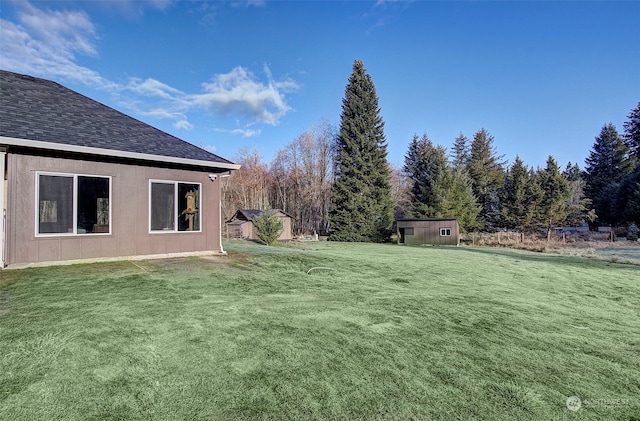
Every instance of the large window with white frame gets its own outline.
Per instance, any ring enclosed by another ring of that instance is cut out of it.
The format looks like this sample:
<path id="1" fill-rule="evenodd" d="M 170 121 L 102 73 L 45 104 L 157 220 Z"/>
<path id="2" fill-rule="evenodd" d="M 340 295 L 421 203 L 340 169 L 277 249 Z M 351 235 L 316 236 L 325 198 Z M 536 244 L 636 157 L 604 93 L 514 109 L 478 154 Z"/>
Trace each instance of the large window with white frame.
<path id="1" fill-rule="evenodd" d="M 158 180 L 151 180 L 149 191 L 150 199 L 149 224 L 150 232 L 154 233 L 165 232 L 201 232 L 201 183 L 193 183 Z"/>
<path id="2" fill-rule="evenodd" d="M 111 177 L 73 174 L 49 173 L 37 173 L 37 184 L 36 235 L 68 235 L 111 234 Z"/>

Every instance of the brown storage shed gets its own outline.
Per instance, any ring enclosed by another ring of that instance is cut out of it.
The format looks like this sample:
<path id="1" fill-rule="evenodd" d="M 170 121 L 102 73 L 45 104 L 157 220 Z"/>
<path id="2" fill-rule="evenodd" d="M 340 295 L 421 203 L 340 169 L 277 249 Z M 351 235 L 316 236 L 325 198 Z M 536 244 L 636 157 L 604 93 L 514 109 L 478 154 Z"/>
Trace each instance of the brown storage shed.
<path id="1" fill-rule="evenodd" d="M 258 237 L 253 224 L 253 219 L 263 214 L 264 211 L 260 210 L 246 209 L 241 209 L 236 212 L 233 217 L 226 222 L 228 235 L 232 238 L 243 239 L 257 240 Z M 292 228 L 292 216 L 281 210 L 275 208 L 276 215 L 281 222 L 283 230 L 277 241 L 289 241 L 293 239 Z"/>
<path id="2" fill-rule="evenodd" d="M 400 219 L 396 220 L 398 244 L 417 245 L 459 245 L 459 225 L 457 219 L 447 218 L 432 218 L 430 219 Z"/>

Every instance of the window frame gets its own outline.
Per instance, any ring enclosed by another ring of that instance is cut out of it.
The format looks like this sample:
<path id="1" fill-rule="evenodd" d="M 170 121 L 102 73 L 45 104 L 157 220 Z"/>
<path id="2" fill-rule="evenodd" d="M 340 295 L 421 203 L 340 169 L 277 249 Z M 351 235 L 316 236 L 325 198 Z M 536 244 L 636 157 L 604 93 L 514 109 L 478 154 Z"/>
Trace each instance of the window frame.
<path id="1" fill-rule="evenodd" d="M 449 227 L 440 227 L 440 237 L 451 237 L 452 235 L 452 229 Z"/>
<path id="2" fill-rule="evenodd" d="M 102 236 L 109 236 L 113 234 L 112 203 L 113 193 L 112 182 L 113 176 L 107 175 L 88 174 L 82 173 L 72 173 L 41 171 L 35 171 L 35 214 L 34 225 L 35 237 L 41 238 L 52 237 L 68 237 L 87 236 L 91 237 Z M 40 233 L 40 176 L 64 177 L 72 179 L 72 184 L 73 188 L 72 195 L 72 232 L 50 233 Z M 78 233 L 78 177 L 97 178 L 108 179 L 109 221 L 109 231 L 104 233 L 97 232 L 89 233 Z"/>
<path id="3" fill-rule="evenodd" d="M 203 232 L 203 222 L 202 201 L 203 183 L 192 181 L 184 181 L 160 179 L 149 179 L 148 192 L 148 233 L 152 235 L 161 234 L 201 233 Z M 174 230 L 152 230 L 152 186 L 154 183 L 167 184 L 174 184 L 174 222 L 173 220 Z M 180 217 L 179 208 L 179 202 L 178 198 L 179 184 L 183 184 L 198 185 L 198 201 L 197 206 L 199 218 L 199 226 L 198 230 L 185 230 L 183 231 L 179 230 L 178 218 Z"/>

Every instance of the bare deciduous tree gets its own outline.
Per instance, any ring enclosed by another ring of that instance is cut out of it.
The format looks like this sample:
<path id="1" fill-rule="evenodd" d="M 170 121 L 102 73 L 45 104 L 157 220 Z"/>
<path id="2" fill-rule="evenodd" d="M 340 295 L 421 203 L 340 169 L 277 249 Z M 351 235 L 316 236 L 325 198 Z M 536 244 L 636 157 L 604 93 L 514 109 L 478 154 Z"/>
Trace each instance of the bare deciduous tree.
<path id="1" fill-rule="evenodd" d="M 303 133 L 279 151 L 271 164 L 269 173 L 271 182 L 270 197 L 273 207 L 281 209 L 293 216 L 293 229 L 295 234 L 312 233 L 325 234 L 328 230 L 328 215 L 330 208 L 330 197 L 333 174 L 333 162 L 332 147 L 336 129 L 323 120 L 320 124 Z"/>
<path id="2" fill-rule="evenodd" d="M 267 165 L 263 163 L 260 154 L 256 149 L 250 150 L 246 147 L 242 147 L 233 161 L 241 165 L 240 169 L 232 172 L 230 177 L 222 179 L 222 213 L 224 220 L 228 220 L 238 209 L 258 209 L 263 210 L 269 208 L 269 189 L 268 170 Z"/>

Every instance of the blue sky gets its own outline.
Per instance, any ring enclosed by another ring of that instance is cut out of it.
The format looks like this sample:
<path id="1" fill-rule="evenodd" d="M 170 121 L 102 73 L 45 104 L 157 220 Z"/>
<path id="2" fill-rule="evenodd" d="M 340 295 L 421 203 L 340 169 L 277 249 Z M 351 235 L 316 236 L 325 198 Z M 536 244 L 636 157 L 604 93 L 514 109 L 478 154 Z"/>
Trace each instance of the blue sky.
<path id="1" fill-rule="evenodd" d="M 355 58 L 362 59 L 376 86 L 388 142 L 389 160 L 399 167 L 413 134 L 427 133 L 433 142 L 449 147 L 460 132 L 470 138 L 482 127 L 494 136 L 496 149 L 511 163 L 518 153 L 528 166 L 543 166 L 549 153 L 563 166 L 569 161 L 582 165 L 603 125 L 612 121 L 621 133 L 623 121 L 640 100 L 640 1 L 604 2 L 368 1 L 131 1 L 1 1 L 0 6 L 0 68 L 55 80 L 77 91 L 172 134 L 232 160 L 242 146 L 257 148 L 267 163 L 276 151 L 323 119 L 338 126 L 344 90 Z"/>

